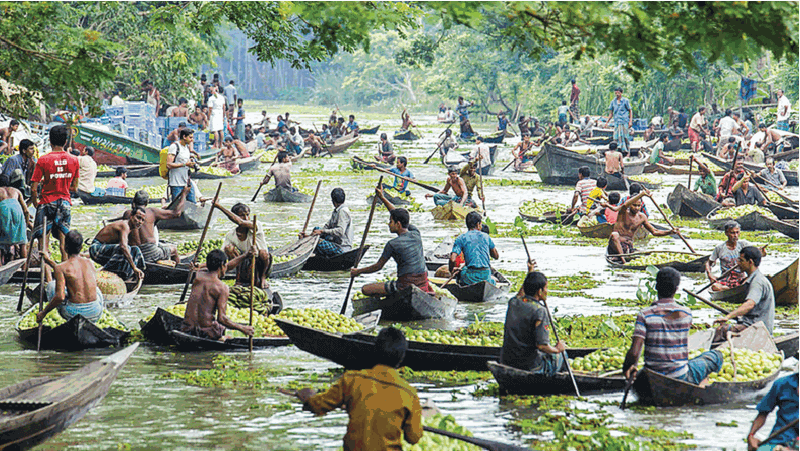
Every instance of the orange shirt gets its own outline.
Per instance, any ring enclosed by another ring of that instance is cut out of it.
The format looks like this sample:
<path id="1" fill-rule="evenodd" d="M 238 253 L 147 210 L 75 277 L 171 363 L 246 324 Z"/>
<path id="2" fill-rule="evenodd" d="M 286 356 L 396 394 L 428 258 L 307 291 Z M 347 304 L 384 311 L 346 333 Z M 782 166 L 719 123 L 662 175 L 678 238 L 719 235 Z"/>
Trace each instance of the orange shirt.
<path id="1" fill-rule="evenodd" d="M 404 380 L 395 369 L 379 363 L 371 369 L 358 371 L 347 371 L 327 392 L 316 395 L 307 401 L 306 407 L 317 415 L 322 415 L 343 405 L 349 414 L 349 421 L 344 441 L 344 451 L 368 451 L 401 450 L 403 433 L 407 442 L 413 444 L 418 442 L 423 435 L 421 406 L 415 389 Z"/>

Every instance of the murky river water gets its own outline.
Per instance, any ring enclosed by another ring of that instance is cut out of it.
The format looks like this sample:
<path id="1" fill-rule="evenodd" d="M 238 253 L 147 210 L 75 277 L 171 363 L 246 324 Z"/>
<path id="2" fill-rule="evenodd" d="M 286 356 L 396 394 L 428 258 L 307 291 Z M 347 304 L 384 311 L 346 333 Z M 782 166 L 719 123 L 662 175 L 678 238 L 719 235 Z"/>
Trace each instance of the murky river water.
<path id="1" fill-rule="evenodd" d="M 132 449 L 339 449 L 347 418 L 343 411 L 317 419 L 295 406 L 286 409 L 287 397 L 271 391 L 193 387 L 179 381 L 158 378 L 165 372 L 210 368 L 217 353 L 182 354 L 144 344 L 132 357 L 103 402 L 65 432 L 42 445 L 39 449 L 112 449 L 129 444 Z M 694 438 L 681 441 L 706 449 L 744 449 L 755 402 L 754 398 L 729 405 L 699 408 L 660 409 L 647 414 L 605 406 L 614 416 L 614 422 L 693 433 Z M 415 383 L 421 398 L 433 400 L 444 413 L 450 413 L 477 436 L 523 444 L 532 438 L 510 428 L 509 419 L 536 418 L 537 412 L 507 404 L 493 397 L 475 398 L 471 394 L 477 386 Z M 0 287 L 0 345 L 0 373 L 4 386 L 33 376 L 63 374 L 112 351 L 103 349 L 76 353 L 36 352 L 20 345 L 13 330 L 18 286 L 8 285 Z M 529 237 L 529 247 L 541 270 L 549 276 L 563 276 L 585 271 L 604 283 L 590 292 L 593 296 L 633 298 L 640 273 L 612 271 L 603 260 L 604 248 L 552 244 L 556 237 Z M 334 158 L 301 161 L 294 171 L 294 183 L 313 188 L 319 178 L 325 180 L 310 224 L 318 226 L 327 220 L 331 209 L 328 192 L 337 185 L 345 188 L 356 227 L 356 240 L 360 239 L 369 209 L 365 199 L 378 177 L 373 173 L 348 173 L 350 155 L 366 153 L 366 145 Z M 272 281 L 288 307 L 318 307 L 338 311 L 349 280 L 344 274 L 300 273 L 293 279 Z M 235 356 L 258 366 L 277 370 L 273 383 L 308 380 L 337 366 L 291 346 Z M 486 205 L 494 222 L 514 222 L 520 202 L 535 197 L 569 203 L 571 187 L 486 187 Z M 272 247 L 287 244 L 302 227 L 309 204 L 265 204 L 261 199 L 251 208 L 267 228 L 267 239 Z M 435 124 L 435 117 L 414 117 L 423 126 L 425 139 L 411 143 L 394 143 L 397 150 L 413 159 L 411 169 L 418 178 L 439 186 L 444 179 L 444 169 L 435 159 L 424 167 L 421 162 L 435 146 L 435 139 L 444 128 Z M 134 305 L 113 311 L 124 322 L 133 327 L 157 307 L 176 303 L 181 286 L 144 287 Z M 412 222 L 421 228 L 427 249 L 437 241 L 464 231 L 463 224 L 435 222 L 429 212 L 412 213 Z M 113 217 L 122 206 L 74 207 L 73 224 L 89 238 L 99 229 L 100 219 Z M 238 201 L 248 202 L 263 173 L 264 165 L 258 173 L 246 174 L 223 184 L 222 203 L 229 207 Z M 452 329 L 470 323 L 475 313 L 485 313 L 487 320 L 504 321 L 505 301 L 486 305 L 459 306 L 454 319 L 438 325 Z M 632 309 L 606 307 L 592 299 L 569 297 L 549 301 L 562 314 L 595 314 Z M 524 270 L 525 253 L 517 239 L 495 238 L 502 259 L 495 266 L 501 270 Z M 373 246 L 363 259 L 366 265 L 376 260 L 386 240 L 390 239 L 385 209 L 378 208 L 368 241 Z M 769 275 L 786 266 L 798 253 L 793 250 L 764 258 L 762 270 Z M 361 124 L 381 124 L 381 130 L 390 133 L 398 126 L 395 117 L 360 115 Z M 216 213 L 208 237 L 221 239 L 232 224 Z M 682 250 L 682 242 L 668 238 L 651 239 L 646 248 Z M 685 183 L 685 176 L 667 176 L 656 197 L 662 203 L 677 182 Z M 163 231 L 162 236 L 173 241 L 199 239 L 200 231 L 181 233 Z M 696 250 L 709 252 L 717 240 L 691 240 Z M 301 123 L 323 122 L 324 110 L 316 114 L 298 115 Z M 539 179 L 534 175 L 498 171 L 494 177 Z M 161 179 L 129 179 L 133 187 L 163 183 Z M 433 207 L 421 188 L 411 188 L 416 198 L 427 207 Z M 212 197 L 217 182 L 199 181 L 204 194 Z M 499 148 L 499 160 L 509 161 L 509 140 Z M 707 309 L 695 312 L 697 320 L 712 318 L 715 312 Z M 779 323 L 781 329 L 797 329 L 797 318 Z M 622 394 L 611 394 L 591 398 L 619 402 Z M 698 274 L 684 279 L 684 286 L 703 282 Z M 363 136 L 372 153 L 378 136 Z M 357 279 L 357 286 L 380 277 L 381 273 Z M 737 427 L 717 427 L 716 422 L 738 421 Z M 480 124 L 479 131 L 493 130 L 494 124 Z M 791 359 L 785 366 L 797 369 L 797 360 Z M 322 168 L 333 173 L 307 172 Z M 764 432 L 774 423 L 770 417 Z M 391 262 L 385 270 L 395 270 Z"/>

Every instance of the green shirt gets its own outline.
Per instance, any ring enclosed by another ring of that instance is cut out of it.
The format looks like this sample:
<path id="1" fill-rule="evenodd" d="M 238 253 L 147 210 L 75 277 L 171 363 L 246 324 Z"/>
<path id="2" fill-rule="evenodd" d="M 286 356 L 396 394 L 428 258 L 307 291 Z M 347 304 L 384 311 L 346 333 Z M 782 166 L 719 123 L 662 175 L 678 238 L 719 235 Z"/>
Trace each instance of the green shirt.
<path id="1" fill-rule="evenodd" d="M 699 191 L 705 194 L 712 196 L 716 196 L 717 187 L 714 175 L 710 173 L 703 177 L 698 177 L 694 187 L 694 191 Z"/>

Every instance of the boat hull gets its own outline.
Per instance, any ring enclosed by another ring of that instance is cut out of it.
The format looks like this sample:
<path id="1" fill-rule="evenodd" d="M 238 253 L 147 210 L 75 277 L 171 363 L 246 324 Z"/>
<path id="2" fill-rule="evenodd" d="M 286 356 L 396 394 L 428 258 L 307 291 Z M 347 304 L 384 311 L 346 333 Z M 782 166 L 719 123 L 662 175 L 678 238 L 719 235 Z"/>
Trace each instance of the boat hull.
<path id="1" fill-rule="evenodd" d="M 533 163 L 542 181 L 547 184 L 556 185 L 575 185 L 578 180 L 578 169 L 583 166 L 589 167 L 593 177 L 603 176 L 608 180 L 607 190 L 628 190 L 622 178 L 605 173 L 605 162 L 598 159 L 593 155 L 583 155 L 569 150 L 563 147 L 546 143 L 534 158 Z M 625 173 L 629 176 L 642 174 L 646 161 L 644 157 L 625 163 Z"/>
<path id="2" fill-rule="evenodd" d="M 354 266 L 358 258 L 359 252 L 359 248 L 356 248 L 336 256 L 328 258 L 315 255 L 313 255 L 307 260 L 303 266 L 303 270 L 327 272 L 340 271 L 344 271 L 348 270 Z M 364 250 L 364 254 L 370 247 L 370 245 L 365 245 Z"/>
<path id="3" fill-rule="evenodd" d="M 712 211 L 721 206 L 721 204 L 715 201 L 712 197 L 692 191 L 679 183 L 674 190 L 667 196 L 667 204 L 673 213 L 682 217 L 697 218 L 704 218 Z"/>
<path id="4" fill-rule="evenodd" d="M 354 298 L 352 302 L 354 315 L 362 314 L 377 310 L 382 310 L 382 318 L 391 321 L 410 321 L 435 318 L 451 318 L 458 300 L 446 297 L 437 298 L 426 293 L 415 286 L 409 286 L 391 295 L 381 298 L 374 297 L 362 298 Z"/>
<path id="5" fill-rule="evenodd" d="M 551 377 L 522 370 L 495 362 L 489 362 L 487 366 L 497 381 L 502 393 L 513 395 L 532 395 L 536 396 L 549 395 L 574 394 L 575 390 L 568 372 L 558 373 Z M 608 377 L 599 377 L 574 373 L 575 381 L 581 393 L 617 392 L 624 390 L 626 383 L 624 376 Z"/>

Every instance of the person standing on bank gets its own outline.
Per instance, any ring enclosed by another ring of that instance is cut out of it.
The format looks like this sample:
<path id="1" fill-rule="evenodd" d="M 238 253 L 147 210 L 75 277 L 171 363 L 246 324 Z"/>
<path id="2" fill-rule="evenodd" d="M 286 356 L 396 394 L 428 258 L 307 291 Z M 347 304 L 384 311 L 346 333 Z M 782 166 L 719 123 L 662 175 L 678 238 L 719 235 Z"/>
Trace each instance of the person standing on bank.
<path id="1" fill-rule="evenodd" d="M 191 157 L 190 145 L 193 143 L 193 130 L 186 128 L 179 132 L 179 141 L 171 144 L 168 150 L 167 162 L 169 191 L 170 199 L 174 199 L 180 196 L 183 188 L 190 184 L 189 179 L 189 168 L 197 168 L 197 163 Z M 193 186 L 185 198 L 190 202 L 196 202 Z"/>

